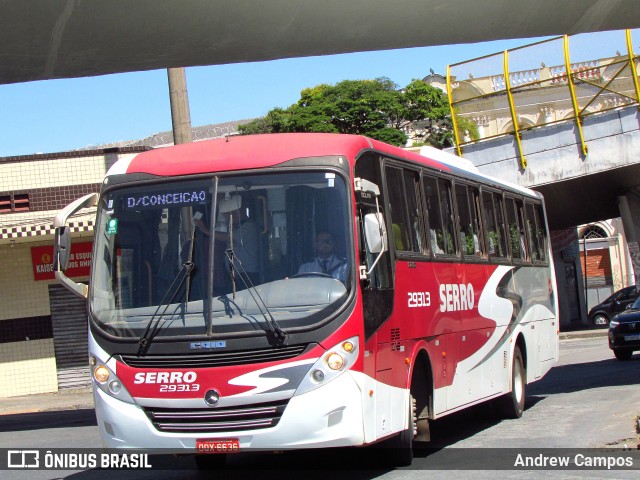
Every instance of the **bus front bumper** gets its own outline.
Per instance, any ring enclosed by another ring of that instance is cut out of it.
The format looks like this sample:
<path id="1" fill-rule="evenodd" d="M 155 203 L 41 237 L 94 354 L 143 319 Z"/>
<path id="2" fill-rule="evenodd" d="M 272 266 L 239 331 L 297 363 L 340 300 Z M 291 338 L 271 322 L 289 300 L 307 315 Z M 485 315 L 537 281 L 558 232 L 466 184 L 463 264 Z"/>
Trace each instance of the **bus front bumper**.
<path id="1" fill-rule="evenodd" d="M 140 406 L 120 401 L 108 395 L 99 389 L 94 389 L 97 420 L 103 444 L 106 448 L 163 449 L 177 453 L 196 452 L 196 441 L 204 439 L 237 439 L 241 450 L 276 450 L 352 446 L 364 444 L 362 394 L 351 372 L 347 371 L 324 386 L 290 399 L 277 425 L 271 428 L 237 431 L 185 433 L 170 433 L 157 430 Z"/>

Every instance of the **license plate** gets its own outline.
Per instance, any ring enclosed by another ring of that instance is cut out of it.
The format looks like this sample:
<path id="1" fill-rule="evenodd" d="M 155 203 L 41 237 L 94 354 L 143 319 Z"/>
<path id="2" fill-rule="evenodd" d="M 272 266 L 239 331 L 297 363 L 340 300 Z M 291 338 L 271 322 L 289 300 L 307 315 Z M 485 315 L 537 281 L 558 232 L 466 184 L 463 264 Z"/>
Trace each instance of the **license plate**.
<path id="1" fill-rule="evenodd" d="M 624 338 L 625 341 L 636 341 L 640 340 L 640 334 L 636 334 L 634 335 L 625 335 Z"/>
<path id="2" fill-rule="evenodd" d="M 224 439 L 196 439 L 196 449 L 198 453 L 234 453 L 239 452 L 240 448 L 239 439 L 235 438 L 228 438 Z"/>

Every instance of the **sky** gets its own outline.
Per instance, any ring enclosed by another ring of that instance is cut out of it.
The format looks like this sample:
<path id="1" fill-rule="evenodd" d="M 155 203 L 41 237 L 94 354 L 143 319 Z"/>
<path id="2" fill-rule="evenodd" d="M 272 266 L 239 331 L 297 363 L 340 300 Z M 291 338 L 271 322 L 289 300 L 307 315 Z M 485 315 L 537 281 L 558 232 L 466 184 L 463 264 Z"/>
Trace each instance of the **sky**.
<path id="1" fill-rule="evenodd" d="M 102 145 L 119 141 L 140 139 L 171 129 L 169 98 L 166 70 L 149 71 L 70 79 L 50 80 L 0 86 L 0 157 L 58 152 Z M 469 44 L 438 46 L 279 60 L 274 61 L 186 68 L 186 72 L 192 127 L 262 116 L 275 107 L 285 108 L 298 101 L 301 90 L 323 83 L 334 84 L 346 79 L 370 79 L 388 77 L 401 87 L 416 79 L 429 75 L 430 69 L 444 75 L 448 65 L 530 44 L 542 39 L 518 39 Z M 614 55 L 616 49 L 624 51 L 624 32 L 604 32 L 570 38 L 576 50 L 576 57 L 595 58 Z M 640 50 L 640 32 L 633 30 L 633 35 L 636 55 Z M 518 56 L 514 52 L 513 57 L 517 64 Z"/>

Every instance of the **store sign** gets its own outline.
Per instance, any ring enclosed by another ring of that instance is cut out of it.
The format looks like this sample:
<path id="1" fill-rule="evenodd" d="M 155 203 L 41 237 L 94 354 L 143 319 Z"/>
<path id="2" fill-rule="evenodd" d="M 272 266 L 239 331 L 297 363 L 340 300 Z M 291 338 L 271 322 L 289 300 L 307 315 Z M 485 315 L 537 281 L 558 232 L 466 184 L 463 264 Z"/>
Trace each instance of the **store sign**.
<path id="1" fill-rule="evenodd" d="M 65 273 L 68 277 L 84 277 L 89 276 L 92 256 L 92 242 L 85 242 L 72 244 L 68 267 Z M 53 245 L 49 246 L 32 247 L 31 251 L 34 281 L 51 280 L 55 278 L 53 264 Z"/>

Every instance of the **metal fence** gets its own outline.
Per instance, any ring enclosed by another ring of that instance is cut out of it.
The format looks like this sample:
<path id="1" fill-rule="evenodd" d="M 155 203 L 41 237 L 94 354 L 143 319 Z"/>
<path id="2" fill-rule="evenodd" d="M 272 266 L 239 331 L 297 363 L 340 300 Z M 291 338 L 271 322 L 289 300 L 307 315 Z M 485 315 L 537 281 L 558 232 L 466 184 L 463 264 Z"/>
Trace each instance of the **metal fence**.
<path id="1" fill-rule="evenodd" d="M 461 157 L 464 145 L 477 141 L 507 135 L 515 135 L 522 170 L 527 166 L 522 146 L 522 131 L 561 122 L 575 122 L 583 156 L 589 154 L 582 130 L 583 119 L 587 116 L 638 103 L 640 92 L 638 80 L 638 68 L 640 57 L 634 54 L 632 35 L 640 39 L 640 29 L 555 37 L 525 46 L 447 66 L 447 90 L 454 128 L 457 151 Z"/>

